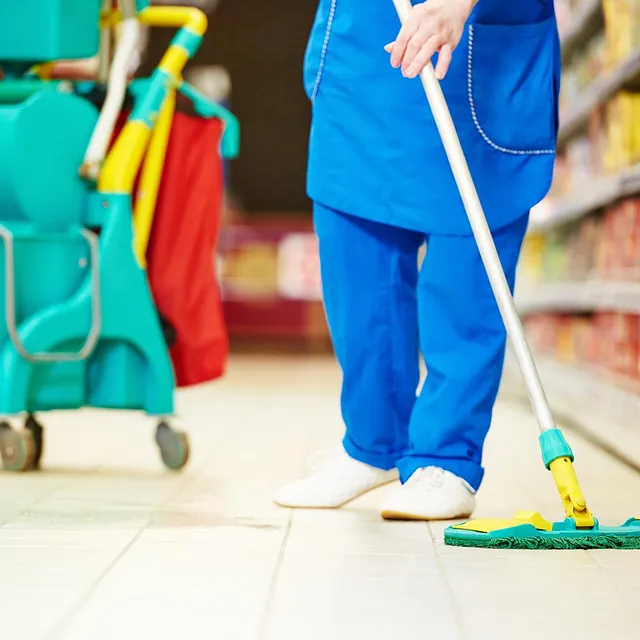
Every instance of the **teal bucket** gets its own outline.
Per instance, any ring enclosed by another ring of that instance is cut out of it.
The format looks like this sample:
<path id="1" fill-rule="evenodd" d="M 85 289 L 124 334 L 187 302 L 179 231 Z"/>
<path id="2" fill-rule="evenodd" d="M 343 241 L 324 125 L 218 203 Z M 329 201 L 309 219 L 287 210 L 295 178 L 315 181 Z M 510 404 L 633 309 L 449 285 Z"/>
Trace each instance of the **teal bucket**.
<path id="1" fill-rule="evenodd" d="M 85 58 L 95 56 L 99 47 L 99 21 L 102 0 L 0 0 L 0 60 L 5 62 L 24 63 L 33 63 L 52 60 Z"/>

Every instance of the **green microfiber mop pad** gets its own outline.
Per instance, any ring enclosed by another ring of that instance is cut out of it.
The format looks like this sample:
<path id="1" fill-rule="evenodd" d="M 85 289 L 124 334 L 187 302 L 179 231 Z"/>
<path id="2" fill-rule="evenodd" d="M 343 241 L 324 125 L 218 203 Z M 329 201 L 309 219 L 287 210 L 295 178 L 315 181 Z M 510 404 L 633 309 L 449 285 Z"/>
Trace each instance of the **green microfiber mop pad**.
<path id="1" fill-rule="evenodd" d="M 500 549 L 520 549 L 537 550 L 552 549 L 557 550 L 586 549 L 640 549 L 640 519 L 632 518 L 619 527 L 601 527 L 597 521 L 592 529 L 577 529 L 574 522 L 570 519 L 554 524 L 551 531 L 536 529 L 532 524 L 517 524 L 488 531 L 477 531 L 467 528 L 448 527 L 445 532 L 445 544 L 453 546 Z M 459 526 L 469 527 L 474 525 L 472 521 Z M 482 528 L 487 529 L 485 520 Z"/>

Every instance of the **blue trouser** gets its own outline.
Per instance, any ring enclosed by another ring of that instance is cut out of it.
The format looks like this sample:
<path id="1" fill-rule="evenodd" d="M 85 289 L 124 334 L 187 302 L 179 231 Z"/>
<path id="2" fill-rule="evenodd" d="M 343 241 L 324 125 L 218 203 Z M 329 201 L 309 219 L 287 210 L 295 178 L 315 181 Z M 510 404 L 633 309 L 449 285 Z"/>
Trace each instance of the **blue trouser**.
<path id="1" fill-rule="evenodd" d="M 445 469 L 464 479 L 476 490 L 483 478 L 482 451 L 501 377 L 507 336 L 473 237 L 424 234 L 346 215 L 316 203 L 314 207 L 315 225 L 319 240 L 324 302 L 334 348 L 343 373 L 341 405 L 346 431 L 343 445 L 351 457 L 384 470 L 397 466 L 403 483 L 419 468 L 434 465 Z M 529 215 L 524 215 L 510 225 L 494 232 L 494 239 L 509 282 L 513 290 L 517 262 Z M 420 349 L 429 373 L 418 397 Z M 418 270 L 418 251 L 426 239 L 428 248 L 422 267 Z"/>

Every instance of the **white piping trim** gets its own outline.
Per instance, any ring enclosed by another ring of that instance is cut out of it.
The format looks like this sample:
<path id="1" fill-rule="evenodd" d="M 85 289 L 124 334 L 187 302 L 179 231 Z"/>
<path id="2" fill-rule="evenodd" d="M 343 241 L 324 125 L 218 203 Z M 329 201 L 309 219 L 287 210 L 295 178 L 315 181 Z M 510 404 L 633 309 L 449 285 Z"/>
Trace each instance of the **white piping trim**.
<path id="1" fill-rule="evenodd" d="M 324 70 L 328 47 L 338 0 L 331 0 L 331 5 L 322 49 L 320 57 L 319 66 L 314 86 L 311 97 L 311 102 L 314 102 L 318 92 Z"/>
<path id="2" fill-rule="evenodd" d="M 506 154 L 526 156 L 527 155 L 552 155 L 556 154 L 556 149 L 533 149 L 527 150 L 506 148 L 496 143 L 489 137 L 480 124 L 475 105 L 473 89 L 473 59 L 474 37 L 474 26 L 470 24 L 469 29 L 468 64 L 468 95 L 471 112 L 474 123 L 478 131 L 487 144 L 496 150 Z"/>

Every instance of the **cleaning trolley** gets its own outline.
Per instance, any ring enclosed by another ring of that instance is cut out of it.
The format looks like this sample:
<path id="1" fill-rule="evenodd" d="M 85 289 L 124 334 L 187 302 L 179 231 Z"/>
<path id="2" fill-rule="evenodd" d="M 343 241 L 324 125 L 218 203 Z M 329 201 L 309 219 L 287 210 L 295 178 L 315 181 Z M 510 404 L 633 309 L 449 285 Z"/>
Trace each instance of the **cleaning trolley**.
<path id="1" fill-rule="evenodd" d="M 176 379 L 169 346 L 147 273 L 147 256 L 178 93 L 189 98 L 198 116 L 222 121 L 221 154 L 233 157 L 237 152 L 238 126 L 233 116 L 182 81 L 182 69 L 199 48 L 207 27 L 206 15 L 189 7 L 149 7 L 146 0 L 0 0 L 0 229 L 0 287 L 0 416 L 0 453 L 6 470 L 30 470 L 39 466 L 43 448 L 43 428 L 38 417 L 48 411 L 92 407 L 123 410 L 141 410 L 158 419 L 156 439 L 165 466 L 180 470 L 190 457 L 188 436 L 170 427 L 169 418 L 173 413 Z M 142 26 L 178 28 L 173 41 L 149 79 L 130 81 L 131 62 L 139 43 Z M 99 72 L 95 82 L 52 81 L 46 72 L 54 61 L 88 60 L 98 56 Z M 24 428 L 12 428 L 8 419 L 23 415 Z M 189 210 L 180 212 L 188 225 Z"/>

